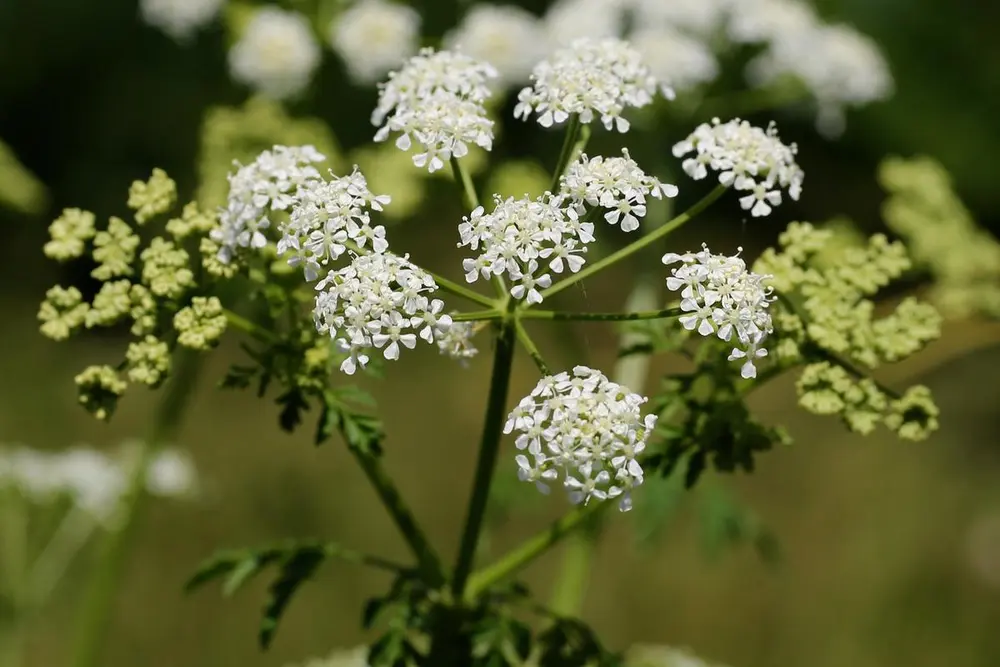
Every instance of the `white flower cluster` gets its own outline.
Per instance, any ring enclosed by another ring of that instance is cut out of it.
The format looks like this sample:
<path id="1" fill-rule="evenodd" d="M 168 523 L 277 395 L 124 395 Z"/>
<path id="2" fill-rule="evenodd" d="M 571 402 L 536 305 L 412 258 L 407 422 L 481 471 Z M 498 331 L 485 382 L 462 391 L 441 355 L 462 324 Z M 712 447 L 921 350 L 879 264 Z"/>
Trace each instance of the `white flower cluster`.
<path id="1" fill-rule="evenodd" d="M 790 37 L 773 42 L 771 48 L 748 65 L 748 77 L 757 85 L 767 85 L 789 74 L 796 76 L 813 94 L 819 106 L 818 129 L 827 136 L 838 136 L 844 129 L 844 107 L 860 107 L 889 97 L 893 89 L 893 79 L 883 56 L 873 40 L 849 27 L 842 25 L 816 26 L 806 33 L 795 33 Z"/>
<path id="2" fill-rule="evenodd" d="M 325 180 L 311 180 L 298 187 L 293 203 L 289 221 L 279 226 L 281 237 L 277 244 L 278 255 L 290 254 L 289 265 L 303 267 L 305 279 L 310 282 L 317 280 L 322 268 L 338 258 L 347 250 L 346 244 L 350 242 L 361 248 L 370 247 L 375 253 L 384 253 L 388 248 L 384 226 L 372 225 L 369 211 L 380 211 L 392 201 L 388 195 L 375 195 L 369 189 L 364 175 L 355 167 L 351 175 Z"/>
<path id="3" fill-rule="evenodd" d="M 441 300 L 428 298 L 437 291 L 437 284 L 430 275 L 410 262 L 408 258 L 385 253 L 358 255 L 354 255 L 349 266 L 330 273 L 315 286 L 318 292 L 315 300 L 314 319 L 319 332 L 329 334 L 340 351 L 348 355 L 339 368 L 346 374 L 354 374 L 359 366 L 363 368 L 370 359 L 365 351 L 373 348 L 384 349 L 383 356 L 390 360 L 398 359 L 401 346 L 411 349 L 415 347 L 418 336 L 431 344 L 452 325 L 451 316 L 443 313 L 444 304 Z"/>
<path id="4" fill-rule="evenodd" d="M 491 151 L 493 138 L 493 121 L 488 118 L 484 104 L 491 94 L 488 82 L 498 76 L 492 66 L 455 51 L 435 51 L 426 47 L 409 60 L 401 70 L 390 73 L 388 82 L 380 84 L 378 104 L 371 117 L 372 124 L 380 127 L 373 139 L 377 142 L 385 141 L 393 133 L 401 133 L 395 143 L 400 150 L 408 151 L 415 141 L 424 149 L 413 156 L 414 164 L 431 172 L 441 169 L 448 160 L 468 155 L 469 145 L 476 145 Z"/>
<path id="5" fill-rule="evenodd" d="M 545 128 L 560 124 L 576 113 L 582 123 L 589 124 L 598 115 L 606 129 L 626 133 L 631 125 L 621 114 L 628 107 L 642 107 L 651 103 L 659 87 L 656 79 L 644 63 L 640 54 L 625 42 L 616 38 L 596 39 L 583 38 L 573 42 L 570 47 L 558 50 L 551 58 L 543 61 L 534 68 L 532 75 L 533 85 L 525 88 L 519 94 L 513 115 L 526 120 L 535 112 L 538 116 L 538 123 Z M 668 97 L 673 97 L 673 90 L 663 85 L 662 92 Z"/>
<path id="6" fill-rule="evenodd" d="M 329 28 L 329 39 L 332 46 L 343 59 L 352 78 L 362 83 L 373 83 L 418 51 L 421 19 L 418 12 L 405 4 L 383 0 L 360 0 L 346 9 L 334 19 Z"/>
<path id="7" fill-rule="evenodd" d="M 550 42 L 556 47 L 563 47 L 582 37 L 597 38 L 610 38 L 619 36 L 623 26 L 622 0 L 556 0 L 549 8 L 544 17 L 544 24 Z"/>
<path id="8" fill-rule="evenodd" d="M 583 366 L 576 366 L 571 374 L 565 372 L 541 379 L 529 396 L 525 397 L 510 414 L 504 428 L 506 434 L 517 431 L 516 448 L 524 453 L 516 455 L 519 479 L 535 483 L 543 493 L 549 492 L 548 484 L 562 478 L 572 503 L 586 503 L 592 498 L 602 500 L 619 498 L 619 507 L 623 512 L 631 508 L 630 490 L 643 483 L 643 470 L 637 458 L 645 449 L 646 441 L 658 419 L 653 413 L 642 417 L 640 407 L 648 400 L 611 381 L 600 372 Z"/>
<path id="9" fill-rule="evenodd" d="M 700 85 L 714 80 L 719 75 L 719 66 L 713 53 L 704 41 L 667 26 L 640 23 L 629 37 L 629 41 L 641 55 L 655 77 L 659 80 L 670 84 L 672 88 L 678 91 L 690 90 Z M 668 6 L 673 3 L 661 3 Z"/>
<path id="10" fill-rule="evenodd" d="M 622 231 L 629 232 L 639 229 L 640 219 L 646 215 L 646 197 L 651 196 L 657 199 L 664 197 L 673 198 L 679 191 L 674 185 L 661 183 L 658 179 L 647 175 L 631 157 L 627 149 L 622 149 L 623 157 L 608 157 L 596 156 L 590 159 L 585 153 L 568 168 L 561 180 L 560 194 L 568 198 L 580 216 L 584 214 L 586 205 L 608 209 L 604 220 L 613 225 L 621 225 Z"/>
<path id="11" fill-rule="evenodd" d="M 233 46 L 228 55 L 230 72 L 234 80 L 245 84 L 264 95 L 276 99 L 285 99 L 302 91 L 309 83 L 321 59 L 321 50 L 314 37 L 308 21 L 301 13 L 265 6 L 255 12 L 238 41 Z"/>
<path id="12" fill-rule="evenodd" d="M 140 0 L 139 11 L 142 19 L 145 23 L 158 28 L 175 40 L 181 42 L 189 40 L 197 29 L 211 22 L 218 14 L 225 0 Z"/>
<path id="13" fill-rule="evenodd" d="M 520 84 L 527 81 L 533 67 L 547 52 L 546 36 L 541 21 L 525 9 L 511 5 L 477 4 L 471 7 L 455 30 L 446 36 L 445 43 L 449 48 L 458 49 L 479 60 L 490 63 L 498 72 L 498 84 L 505 85 Z"/>
<path id="14" fill-rule="evenodd" d="M 740 375 L 747 379 L 756 377 L 755 359 L 768 355 L 762 344 L 773 329 L 768 309 L 774 299 L 771 295 L 773 290 L 763 284 L 770 276 L 756 274 L 748 270 L 744 261 L 738 256 L 713 255 L 705 245 L 699 253 L 666 253 L 661 260 L 666 265 L 682 263 L 680 267 L 671 269 L 671 276 L 666 279 L 667 289 L 680 292 L 682 310 L 689 314 L 680 317 L 679 321 L 688 331 L 696 331 L 703 336 L 717 335 L 722 341 L 734 341 L 736 345 L 729 357 L 729 361 L 745 359 Z"/>
<path id="15" fill-rule="evenodd" d="M 750 193 L 740 198 L 741 207 L 756 217 L 767 216 L 782 200 L 781 189 L 785 189 L 793 200 L 799 200 L 804 174 L 795 161 L 797 145 L 783 145 L 773 123 L 765 130 L 737 118 L 724 123 L 717 118 L 712 123 L 699 125 L 690 136 L 673 147 L 674 157 L 681 157 L 693 152 L 693 156 L 683 160 L 682 169 L 692 178 L 699 180 L 706 178 L 709 169 L 718 172 L 719 183 Z"/>
<path id="16" fill-rule="evenodd" d="M 478 354 L 478 349 L 473 345 L 472 340 L 477 331 L 477 325 L 473 322 L 454 322 L 437 337 L 437 344 L 441 354 L 457 361 L 464 366 L 467 362 Z"/>
<path id="17" fill-rule="evenodd" d="M 0 446 L 0 489 L 13 488 L 32 502 L 43 503 L 66 496 L 77 506 L 103 523 L 113 519 L 119 503 L 128 486 L 128 456 L 113 457 L 88 447 L 78 446 L 59 452 L 47 452 L 21 446 L 15 447 Z M 168 449 L 156 454 L 147 471 L 147 490 L 155 495 L 166 497 L 176 497 L 190 494 L 196 486 L 196 473 L 189 457 L 177 450 Z"/>
<path id="18" fill-rule="evenodd" d="M 506 274 L 517 283 L 510 290 L 513 298 L 526 300 L 530 304 L 538 304 L 543 300 L 538 288 L 550 287 L 552 280 L 548 270 L 561 274 L 567 267 L 572 272 L 578 272 L 585 262 L 586 244 L 594 240 L 594 225 L 580 220 L 574 208 L 564 208 L 562 199 L 547 194 L 537 199 L 501 199 L 496 195 L 494 210 L 487 215 L 481 205 L 459 225 L 460 246 L 482 251 L 478 257 L 463 259 L 466 282 L 473 283 L 481 276 L 485 279 Z"/>
<path id="19" fill-rule="evenodd" d="M 220 210 L 218 226 L 210 232 L 210 237 L 220 245 L 219 260 L 225 262 L 230 261 L 238 248 L 263 248 L 267 240 L 263 232 L 271 224 L 266 215 L 271 211 L 282 211 L 292 207 L 298 189 L 320 179 L 320 172 L 312 165 L 327 159 L 312 146 L 290 147 L 278 145 L 260 154 L 253 163 L 243 166 L 236 163 L 237 171 L 228 175 L 230 188 L 226 207 Z"/>

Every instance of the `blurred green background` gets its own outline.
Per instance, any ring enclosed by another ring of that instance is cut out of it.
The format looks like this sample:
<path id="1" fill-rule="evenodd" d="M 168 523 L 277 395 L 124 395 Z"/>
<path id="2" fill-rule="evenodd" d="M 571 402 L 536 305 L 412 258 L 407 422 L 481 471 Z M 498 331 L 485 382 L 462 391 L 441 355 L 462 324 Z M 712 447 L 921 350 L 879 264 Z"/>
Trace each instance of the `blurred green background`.
<path id="1" fill-rule="evenodd" d="M 739 667 L 996 666 L 1000 657 L 1000 538 L 984 553 L 970 551 L 970 534 L 977 522 L 1000 515 L 999 325 L 955 322 L 923 356 L 882 376 L 887 382 L 920 380 L 935 389 L 942 412 L 942 431 L 926 443 L 904 444 L 887 436 L 851 437 L 836 424 L 797 410 L 790 378 L 775 383 L 753 398 L 762 416 L 789 426 L 797 444 L 765 455 L 754 477 L 712 478 L 753 509 L 780 538 L 784 559 L 769 568 L 748 548 L 706 560 L 692 503 L 687 501 L 655 550 L 635 549 L 627 520 L 616 516 L 601 547 L 584 613 L 613 647 L 646 641 L 690 646 L 703 656 Z M 83 366 L 119 358 L 123 345 L 112 335 L 89 334 L 60 345 L 39 336 L 35 316 L 45 288 L 68 277 L 40 254 L 49 221 L 66 205 L 90 209 L 102 217 L 123 213 L 127 185 L 159 165 L 180 182 L 183 201 L 194 190 L 200 122 L 207 107 L 241 102 L 246 94 L 226 78 L 224 33 L 217 27 L 184 49 L 139 21 L 134 1 L 0 0 L 0 136 L 50 189 L 46 212 L 40 216 L 0 211 L 0 439 L 54 450 L 80 441 L 107 448 L 143 431 L 156 397 L 139 390 L 131 392 L 110 426 L 96 423 L 76 405 L 72 376 Z M 361 641 L 360 604 L 388 582 L 380 575 L 336 564 L 297 597 L 269 654 L 259 654 L 254 635 L 264 584 L 224 601 L 212 590 L 184 597 L 180 586 L 199 561 L 216 548 L 260 543 L 291 536 L 333 538 L 363 549 L 404 558 L 405 552 L 361 475 L 336 441 L 314 450 L 306 436 L 287 436 L 277 428 L 276 411 L 245 394 L 220 393 L 213 383 L 240 353 L 232 344 L 214 353 L 178 442 L 193 453 L 206 490 L 198 504 L 153 504 L 143 519 L 116 613 L 107 666 L 274 665 Z M 734 207 L 721 207 L 680 236 L 689 245 L 720 239 L 756 250 L 771 242 L 787 221 L 849 215 L 868 233 L 880 230 L 876 163 L 886 154 L 935 156 L 951 171 L 962 196 L 985 228 L 1000 231 L 1000 196 L 994 157 L 1000 153 L 1000 51 L 996 41 L 1000 3 L 966 0 L 822 0 L 820 11 L 852 23 L 881 43 L 895 76 L 897 93 L 893 100 L 849 116 L 846 136 L 833 144 L 816 137 L 809 116 L 778 114 L 783 137 L 797 141 L 807 178 L 803 200 L 764 220 L 742 221 Z M 460 369 L 424 349 L 393 366 L 388 380 L 373 385 L 389 431 L 387 465 L 446 555 L 454 551 L 470 483 L 489 368 L 487 358 Z M 329 53 L 311 91 L 292 111 L 325 118 L 346 150 L 369 143 L 375 91 L 350 87 Z M 454 229 L 461 210 L 448 189 L 436 187 L 421 216 L 393 230 L 393 243 L 449 277 L 460 276 Z M 57 601 L 31 636 L 31 665 L 63 664 L 87 559 L 72 571 Z M 613 364 L 615 333 L 601 324 L 572 329 L 574 344 L 557 332 L 540 340 L 553 367 L 585 363 L 607 369 Z M 538 498 L 527 488 L 526 506 L 492 533 L 489 547 L 497 551 L 539 528 L 565 508 L 562 500 Z M 630 277 L 627 267 L 571 296 L 593 311 L 619 309 Z M 549 167 L 558 141 L 525 124 L 507 123 L 503 142 L 512 156 L 543 153 Z M 543 596 L 559 564 L 558 552 L 531 569 L 525 580 Z M 458 9 L 453 2 L 427 1 L 427 25 L 448 27 Z M 536 381 L 530 361 L 519 359 L 512 392 L 519 396 Z M 502 474 L 514 475 L 509 456 Z"/>

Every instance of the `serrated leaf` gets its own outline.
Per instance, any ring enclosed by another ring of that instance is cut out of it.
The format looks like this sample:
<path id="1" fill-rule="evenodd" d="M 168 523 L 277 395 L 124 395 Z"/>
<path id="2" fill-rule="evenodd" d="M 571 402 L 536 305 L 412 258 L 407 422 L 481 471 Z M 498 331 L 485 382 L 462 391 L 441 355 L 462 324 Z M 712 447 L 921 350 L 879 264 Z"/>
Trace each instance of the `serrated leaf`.
<path id="1" fill-rule="evenodd" d="M 232 365 L 219 383 L 219 387 L 223 389 L 244 389 L 248 388 L 259 371 L 259 368 L 254 366 L 246 366 Z"/>
<path id="2" fill-rule="evenodd" d="M 235 566 L 229 573 L 222 585 L 222 592 L 224 596 L 229 597 L 233 595 L 238 589 L 260 571 L 262 567 L 261 561 L 256 558 L 252 557 L 239 562 Z"/>
<path id="3" fill-rule="evenodd" d="M 300 388 L 296 387 L 292 387 L 277 398 L 276 401 L 281 406 L 281 410 L 279 414 L 279 424 L 282 429 L 287 432 L 293 432 L 302 422 L 302 413 L 309 410 L 309 404 L 304 394 Z"/>
<path id="4" fill-rule="evenodd" d="M 646 478 L 641 493 L 636 494 L 634 513 L 636 542 L 644 548 L 654 545 L 680 507 L 685 493 L 684 480 L 686 472 L 686 464 L 682 459 L 668 476 L 653 475 Z"/>
<path id="5" fill-rule="evenodd" d="M 265 606 L 259 632 L 259 642 L 262 649 L 267 649 L 271 645 L 279 622 L 292 598 L 302 584 L 314 574 L 316 570 L 326 557 L 326 552 L 322 547 L 314 546 L 297 550 L 282 564 L 277 578 L 270 588 L 270 597 Z"/>

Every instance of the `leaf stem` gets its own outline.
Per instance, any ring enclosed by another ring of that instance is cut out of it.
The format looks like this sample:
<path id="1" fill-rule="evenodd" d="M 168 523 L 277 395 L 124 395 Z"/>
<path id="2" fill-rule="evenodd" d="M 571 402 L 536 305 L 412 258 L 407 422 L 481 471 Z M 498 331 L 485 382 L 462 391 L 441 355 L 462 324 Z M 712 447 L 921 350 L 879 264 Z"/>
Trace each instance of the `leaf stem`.
<path id="1" fill-rule="evenodd" d="M 678 307 L 655 310 L 630 312 L 606 313 L 572 312 L 548 311 L 529 309 L 519 314 L 522 319 L 544 319 L 562 321 L 628 321 L 660 319 L 680 316 L 685 312 Z"/>
<path id="2" fill-rule="evenodd" d="M 76 667 L 96 667 L 100 664 L 104 641 L 111 623 L 116 593 L 119 587 L 129 549 L 131 537 L 146 496 L 145 489 L 147 470 L 156 452 L 161 446 L 174 438 L 193 393 L 202 365 L 202 359 L 197 353 L 182 349 L 175 357 L 174 372 L 159 406 L 148 440 L 141 445 L 116 517 L 117 524 L 107 535 L 79 615 L 77 637 L 72 665 Z"/>
<path id="3" fill-rule="evenodd" d="M 461 184 L 463 192 L 463 202 L 468 212 L 472 211 L 480 206 L 479 198 L 476 192 L 474 184 L 468 171 L 467 171 L 453 154 L 450 159 L 450 163 L 455 177 Z"/>
<path id="4" fill-rule="evenodd" d="M 491 310 L 459 313 L 451 315 L 452 321 L 457 322 L 480 321 L 489 321 L 501 319 L 505 316 L 498 309 Z"/>
<path id="5" fill-rule="evenodd" d="M 348 447 L 352 454 L 364 472 L 396 526 L 404 538 L 418 562 L 419 568 L 431 586 L 439 586 L 445 582 L 446 574 L 439 557 L 399 492 L 392 479 L 385 471 L 378 456 L 357 447 Z"/>
<path id="6" fill-rule="evenodd" d="M 471 498 L 469 504 L 452 582 L 453 593 L 457 599 L 461 599 L 473 564 L 496 465 L 506 412 L 506 403 L 514 354 L 516 325 L 512 317 L 502 322 L 495 346 L 492 377 Z M 509 300 L 505 307 L 506 314 L 511 314 L 516 302 Z"/>
<path id="7" fill-rule="evenodd" d="M 577 508 L 555 522 L 551 526 L 534 537 L 527 540 L 493 564 L 473 574 L 469 579 L 465 594 L 465 599 L 471 601 L 495 584 L 517 572 L 526 566 L 585 523 L 590 518 L 599 514 L 615 504 L 614 502 L 595 502 Z"/>
<path id="8" fill-rule="evenodd" d="M 569 120 L 563 144 L 553 175 L 549 190 L 552 194 L 558 190 L 562 176 L 568 166 L 585 147 L 590 138 L 590 126 L 581 124 L 579 114 L 572 114 Z"/>
<path id="9" fill-rule="evenodd" d="M 223 309 L 228 325 L 241 331 L 265 343 L 275 343 L 279 340 L 276 335 L 248 319 L 228 309 Z"/>
<path id="10" fill-rule="evenodd" d="M 720 183 L 710 193 L 683 213 L 677 216 L 659 228 L 618 251 L 543 290 L 540 295 L 547 298 L 625 259 L 661 239 L 677 229 L 704 210 L 721 196 L 728 189 Z"/>
<path id="11" fill-rule="evenodd" d="M 547 365 L 534 342 L 530 337 L 526 329 L 520 321 L 516 321 L 515 324 L 517 338 L 532 359 L 543 376 L 552 375 Z"/>

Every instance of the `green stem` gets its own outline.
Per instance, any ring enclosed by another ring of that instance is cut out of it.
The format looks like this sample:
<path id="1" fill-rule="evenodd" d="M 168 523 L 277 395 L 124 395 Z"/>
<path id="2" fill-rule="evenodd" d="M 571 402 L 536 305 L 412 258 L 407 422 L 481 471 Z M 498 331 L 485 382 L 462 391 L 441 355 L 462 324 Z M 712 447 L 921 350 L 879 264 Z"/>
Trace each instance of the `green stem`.
<path id="1" fill-rule="evenodd" d="M 260 341 L 267 343 L 274 343 L 278 341 L 278 337 L 272 333 L 248 319 L 228 309 L 223 309 L 224 314 L 230 327 L 237 329 Z"/>
<path id="2" fill-rule="evenodd" d="M 463 191 L 463 202 L 466 207 L 467 211 L 471 212 L 480 206 L 480 202 L 470 175 L 455 156 L 451 156 L 450 161 L 455 178 L 461 183 Z"/>
<path id="3" fill-rule="evenodd" d="M 158 448 L 173 439 L 176 434 L 184 412 L 193 394 L 201 366 L 201 358 L 194 352 L 184 350 L 179 352 L 175 359 L 173 376 L 166 388 L 147 442 L 142 444 L 133 468 L 116 517 L 117 524 L 107 535 L 80 612 L 73 662 L 73 667 L 97 667 L 101 662 L 101 654 L 112 618 L 115 597 L 121 581 L 131 539 L 145 496 L 146 471 Z"/>
<path id="4" fill-rule="evenodd" d="M 569 120 L 563 144 L 553 175 L 549 191 L 554 193 L 558 191 L 561 179 L 567 167 L 584 148 L 590 136 L 590 128 L 580 122 L 579 114 L 572 114 Z"/>
<path id="5" fill-rule="evenodd" d="M 504 421 L 506 417 L 506 403 L 515 348 L 515 322 L 506 319 L 501 326 L 495 345 L 492 375 L 472 493 L 468 509 L 453 578 L 452 589 L 456 599 L 461 599 L 473 564 L 498 456 Z M 507 306 L 508 313 L 513 309 L 514 302 L 510 301 Z"/>
<path id="6" fill-rule="evenodd" d="M 569 537 L 564 551 L 555 586 L 549 606 L 556 615 L 563 617 L 578 616 L 586 595 L 595 548 L 599 531 L 577 530 Z"/>
<path id="7" fill-rule="evenodd" d="M 404 538 L 417 560 L 421 571 L 430 585 L 439 586 L 445 582 L 446 574 L 438 556 L 425 535 L 390 477 L 383 468 L 377 455 L 355 447 L 349 447 L 351 452 L 369 480 L 396 526 Z"/>
<path id="8" fill-rule="evenodd" d="M 551 373 L 546 363 L 542 357 L 537 347 L 520 321 L 516 321 L 515 324 L 517 338 L 528 353 L 543 376 L 549 376 Z"/>
<path id="9" fill-rule="evenodd" d="M 93 533 L 96 526 L 93 517 L 79 506 L 74 506 L 64 517 L 33 565 L 28 579 L 30 586 L 30 595 L 32 607 L 36 609 L 42 606 L 47 600 L 65 572 L 69 564 Z"/>
<path id="10" fill-rule="evenodd" d="M 556 283 L 547 289 L 541 292 L 542 298 L 547 298 L 625 259 L 658 241 L 677 229 L 704 210 L 721 196 L 728 189 L 720 183 L 711 192 L 685 212 L 677 216 L 656 230 L 616 252 L 572 275 Z"/>
<path id="11" fill-rule="evenodd" d="M 456 322 L 477 321 L 489 321 L 501 319 L 505 316 L 498 309 L 491 310 L 451 314 L 452 321 Z"/>
<path id="12" fill-rule="evenodd" d="M 555 311 L 525 310 L 519 316 L 524 319 L 544 319 L 562 321 L 628 321 L 660 319 L 680 316 L 685 312 L 678 307 L 664 309 L 614 313 L 564 312 Z"/>
<path id="13" fill-rule="evenodd" d="M 0 583 L 6 584 L 0 589 L 0 594 L 5 594 L 10 607 L 6 621 L 0 617 L 0 667 L 20 667 L 23 661 L 24 645 L 24 617 L 26 610 L 24 579 L 28 565 L 28 501 L 16 487 L 11 486 L 6 489 L 0 488 L 0 561 L 2 567 Z"/>
<path id="14" fill-rule="evenodd" d="M 469 579 L 465 594 L 465 600 L 472 600 L 497 583 L 507 578 L 528 565 L 564 538 L 582 526 L 592 517 L 598 515 L 609 507 L 616 506 L 616 502 L 596 502 L 577 508 L 555 522 L 547 529 L 526 541 L 491 565 L 473 574 Z"/>

